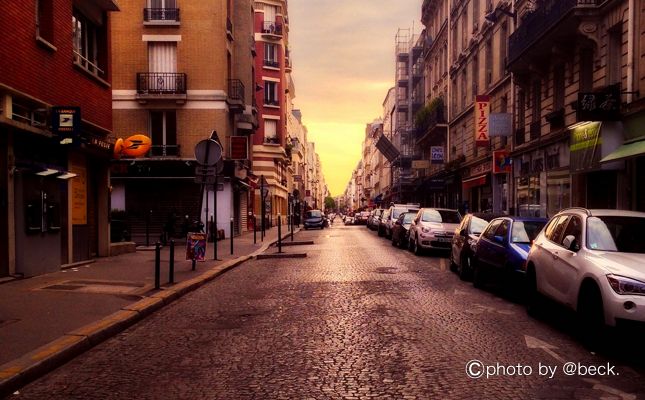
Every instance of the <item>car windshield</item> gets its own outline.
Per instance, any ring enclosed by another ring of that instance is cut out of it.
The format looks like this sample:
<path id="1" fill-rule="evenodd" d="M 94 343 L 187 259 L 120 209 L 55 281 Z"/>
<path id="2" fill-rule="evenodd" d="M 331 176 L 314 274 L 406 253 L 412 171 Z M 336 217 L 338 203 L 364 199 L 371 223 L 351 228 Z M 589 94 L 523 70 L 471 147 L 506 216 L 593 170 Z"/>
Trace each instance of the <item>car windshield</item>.
<path id="1" fill-rule="evenodd" d="M 415 213 L 405 213 L 403 219 L 403 223 L 404 225 L 411 224 L 413 219 L 414 219 Z"/>
<path id="2" fill-rule="evenodd" d="M 306 216 L 306 218 L 318 218 L 322 217 L 322 213 L 321 212 L 317 210 L 312 210 L 314 211 L 307 211 Z"/>
<path id="3" fill-rule="evenodd" d="M 488 221 L 484 220 L 484 219 L 473 216 L 471 220 L 470 231 L 471 233 L 476 234 L 481 234 L 488 224 Z"/>
<path id="4" fill-rule="evenodd" d="M 645 253 L 645 241 L 640 237 L 645 231 L 645 218 L 639 217 L 611 216 L 601 216 L 587 218 L 587 248 L 594 250 L 611 251 L 633 253 Z"/>
<path id="5" fill-rule="evenodd" d="M 393 209 L 391 215 L 393 220 L 398 218 L 402 213 L 408 211 L 404 209 L 395 209 L 397 208 Z"/>
<path id="6" fill-rule="evenodd" d="M 516 221 L 513 223 L 512 234 L 512 243 L 530 243 L 537 236 L 544 226 L 546 222 L 538 221 Z"/>
<path id="7" fill-rule="evenodd" d="M 424 222 L 447 223 L 459 223 L 460 219 L 459 215 L 456 211 L 446 210 L 442 210 L 428 209 L 424 210 L 421 221 Z"/>

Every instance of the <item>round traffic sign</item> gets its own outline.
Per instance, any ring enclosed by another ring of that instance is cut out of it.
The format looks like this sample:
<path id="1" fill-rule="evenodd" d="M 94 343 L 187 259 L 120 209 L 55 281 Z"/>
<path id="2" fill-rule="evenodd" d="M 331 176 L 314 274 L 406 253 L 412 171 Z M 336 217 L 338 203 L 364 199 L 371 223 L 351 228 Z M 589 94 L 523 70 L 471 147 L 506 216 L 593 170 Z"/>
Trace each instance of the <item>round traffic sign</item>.
<path id="1" fill-rule="evenodd" d="M 218 142 L 208 139 L 199 142 L 195 147 L 195 157 L 197 162 L 202 165 L 212 166 L 216 164 L 221 158 L 222 154 L 222 147 Z"/>

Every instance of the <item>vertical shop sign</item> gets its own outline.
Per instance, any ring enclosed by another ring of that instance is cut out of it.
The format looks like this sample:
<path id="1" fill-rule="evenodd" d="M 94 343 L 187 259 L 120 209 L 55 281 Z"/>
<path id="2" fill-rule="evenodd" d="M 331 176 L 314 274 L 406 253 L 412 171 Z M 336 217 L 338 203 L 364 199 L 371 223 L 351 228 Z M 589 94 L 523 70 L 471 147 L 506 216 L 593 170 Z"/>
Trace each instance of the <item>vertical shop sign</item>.
<path id="1" fill-rule="evenodd" d="M 488 146 L 490 142 L 489 129 L 490 98 L 489 96 L 483 96 L 477 95 L 475 101 L 475 141 L 477 146 Z"/>

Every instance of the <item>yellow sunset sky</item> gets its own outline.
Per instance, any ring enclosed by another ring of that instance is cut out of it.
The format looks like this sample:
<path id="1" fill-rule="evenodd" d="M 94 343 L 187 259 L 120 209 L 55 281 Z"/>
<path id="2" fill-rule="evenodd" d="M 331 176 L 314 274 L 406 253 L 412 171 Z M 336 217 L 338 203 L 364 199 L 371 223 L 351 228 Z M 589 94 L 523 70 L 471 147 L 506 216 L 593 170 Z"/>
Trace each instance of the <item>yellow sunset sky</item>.
<path id="1" fill-rule="evenodd" d="M 423 28 L 420 22 L 422 0 L 289 0 L 289 42 L 296 92 L 294 106 L 302 111 L 303 122 L 308 128 L 308 140 L 313 141 L 320 156 L 325 178 L 332 197 L 342 194 L 354 168 L 361 157 L 361 144 L 364 138 L 366 124 L 382 116 L 382 103 L 390 87 L 394 86 L 395 58 L 395 37 L 398 28 L 414 28 L 414 33 L 419 33 Z"/>

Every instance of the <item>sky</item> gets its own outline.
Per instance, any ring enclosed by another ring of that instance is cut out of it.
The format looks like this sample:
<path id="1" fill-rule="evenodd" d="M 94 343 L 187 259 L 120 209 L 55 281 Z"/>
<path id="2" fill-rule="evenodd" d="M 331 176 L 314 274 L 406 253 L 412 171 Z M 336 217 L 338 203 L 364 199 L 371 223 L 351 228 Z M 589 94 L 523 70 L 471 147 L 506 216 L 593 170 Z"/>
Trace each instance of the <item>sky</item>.
<path id="1" fill-rule="evenodd" d="M 295 83 L 294 107 L 302 111 L 304 124 L 308 130 L 308 140 L 315 143 L 316 150 L 320 156 L 325 179 L 332 197 L 342 194 L 361 156 L 366 124 L 382 116 L 382 104 L 389 88 L 394 86 L 395 72 L 395 38 L 398 28 L 413 29 L 416 34 L 423 30 L 420 21 L 422 0 L 288 0 L 290 56 L 293 64 L 292 76 Z"/>

